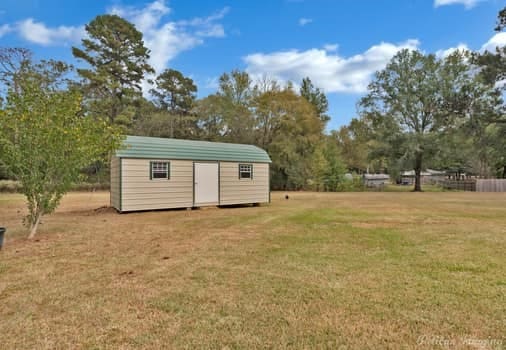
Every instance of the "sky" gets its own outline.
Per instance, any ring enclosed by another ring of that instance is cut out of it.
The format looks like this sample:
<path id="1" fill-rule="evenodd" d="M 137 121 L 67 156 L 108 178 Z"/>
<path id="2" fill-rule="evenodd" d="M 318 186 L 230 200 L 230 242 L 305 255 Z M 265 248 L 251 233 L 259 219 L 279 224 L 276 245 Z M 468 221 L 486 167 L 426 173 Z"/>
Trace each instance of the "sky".
<path id="1" fill-rule="evenodd" d="M 26 47 L 33 51 L 37 59 L 53 58 L 70 62 L 78 67 L 84 63 L 75 60 L 71 53 L 71 46 L 78 46 L 85 35 L 84 25 L 100 14 L 109 13 L 117 14 L 132 22 L 144 35 L 145 44 L 151 51 L 150 62 L 158 73 L 167 68 L 177 69 L 194 80 L 199 88 L 199 97 L 203 97 L 216 91 L 219 76 L 234 69 L 246 70 L 255 80 L 267 76 L 284 82 L 291 81 L 297 85 L 306 75 L 328 95 L 330 120 L 328 130 L 340 128 L 356 116 L 356 103 L 364 94 L 375 71 L 383 69 L 394 54 L 404 48 L 416 49 L 442 57 L 456 49 L 489 50 L 506 44 L 506 33 L 493 33 L 498 11 L 506 5 L 506 1 L 492 0 L 257 0 L 217 0 L 213 1 L 179 0 L 89 0 L 85 1 L 59 0 L 1 0 L 0 5 L 0 47 Z"/>

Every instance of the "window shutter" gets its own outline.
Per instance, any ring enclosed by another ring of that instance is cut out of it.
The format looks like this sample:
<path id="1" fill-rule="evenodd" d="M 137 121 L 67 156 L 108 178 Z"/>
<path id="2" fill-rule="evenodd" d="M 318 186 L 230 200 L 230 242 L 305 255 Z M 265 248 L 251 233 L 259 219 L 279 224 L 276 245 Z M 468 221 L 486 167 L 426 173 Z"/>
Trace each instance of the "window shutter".
<path id="1" fill-rule="evenodd" d="M 170 171 L 170 164 L 172 163 L 168 162 L 167 163 L 167 180 L 170 180 L 170 174 L 171 176 Z"/>
<path id="2" fill-rule="evenodd" d="M 250 177 L 252 181 L 253 179 L 253 164 L 251 164 L 251 174 Z"/>
<path id="3" fill-rule="evenodd" d="M 150 176 L 150 180 L 152 180 L 153 176 L 152 170 L 153 168 L 153 162 L 150 161 L 150 168 L 149 172 Z"/>

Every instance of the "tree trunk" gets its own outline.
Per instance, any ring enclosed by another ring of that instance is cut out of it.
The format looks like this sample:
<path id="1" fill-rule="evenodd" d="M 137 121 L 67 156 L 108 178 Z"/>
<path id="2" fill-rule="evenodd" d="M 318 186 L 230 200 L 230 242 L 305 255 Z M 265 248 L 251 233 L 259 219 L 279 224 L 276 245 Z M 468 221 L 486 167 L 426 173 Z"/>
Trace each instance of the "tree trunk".
<path id="1" fill-rule="evenodd" d="M 29 234 L 28 239 L 33 239 L 34 235 L 35 236 L 38 226 L 40 222 L 41 216 L 41 214 L 37 214 L 35 222 L 31 225 L 30 229 L 30 233 Z"/>
<path id="2" fill-rule="evenodd" d="M 506 165 L 504 165 L 503 168 L 502 178 L 505 179 L 506 179 Z"/>
<path id="3" fill-rule="evenodd" d="M 422 192 L 421 184 L 421 180 L 422 160 L 422 155 L 421 153 L 417 153 L 415 157 L 415 166 L 414 171 L 415 169 L 415 186 L 413 191 L 416 192 Z"/>
<path id="4" fill-rule="evenodd" d="M 175 116 L 172 114 L 170 114 L 170 138 L 173 138 L 174 136 L 174 122 Z"/>

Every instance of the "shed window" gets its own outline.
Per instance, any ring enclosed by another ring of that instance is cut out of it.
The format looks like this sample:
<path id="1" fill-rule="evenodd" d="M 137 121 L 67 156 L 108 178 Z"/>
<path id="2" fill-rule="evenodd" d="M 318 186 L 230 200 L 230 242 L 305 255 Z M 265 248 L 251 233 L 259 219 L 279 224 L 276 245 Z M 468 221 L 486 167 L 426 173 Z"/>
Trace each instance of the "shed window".
<path id="1" fill-rule="evenodd" d="M 170 167 L 169 169 L 170 163 L 168 162 L 151 162 L 150 177 L 150 179 L 170 179 Z"/>
<path id="2" fill-rule="evenodd" d="M 253 177 L 253 165 L 251 164 L 239 164 L 239 179 L 252 179 Z"/>

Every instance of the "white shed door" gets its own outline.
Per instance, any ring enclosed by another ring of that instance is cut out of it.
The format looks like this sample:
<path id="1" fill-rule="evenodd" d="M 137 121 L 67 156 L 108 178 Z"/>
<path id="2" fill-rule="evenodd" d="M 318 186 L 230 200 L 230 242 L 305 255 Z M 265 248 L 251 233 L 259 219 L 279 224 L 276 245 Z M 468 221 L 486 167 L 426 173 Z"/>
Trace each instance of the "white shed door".
<path id="1" fill-rule="evenodd" d="M 218 172 L 218 163 L 194 163 L 194 183 L 195 205 L 212 204 L 218 204 L 219 199 Z"/>

